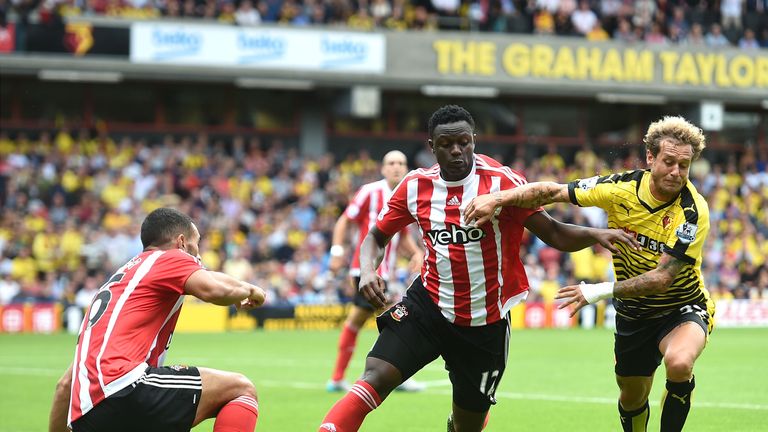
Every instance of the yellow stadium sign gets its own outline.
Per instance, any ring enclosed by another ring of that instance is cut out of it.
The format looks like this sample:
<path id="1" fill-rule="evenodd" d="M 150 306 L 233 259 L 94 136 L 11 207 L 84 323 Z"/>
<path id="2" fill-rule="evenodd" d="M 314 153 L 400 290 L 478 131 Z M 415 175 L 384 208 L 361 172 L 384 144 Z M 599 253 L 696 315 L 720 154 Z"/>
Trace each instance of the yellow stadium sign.
<path id="1" fill-rule="evenodd" d="M 481 41 L 454 39 L 438 39 L 433 42 L 436 72 L 445 77 L 483 77 L 558 80 L 581 82 L 628 84 L 653 84 L 730 89 L 768 89 L 768 56 L 762 50 L 749 53 L 734 50 L 716 51 L 685 51 L 677 49 L 656 49 L 585 43 L 578 45 L 561 45 L 541 43 L 514 42 L 506 44 L 493 41 Z"/>

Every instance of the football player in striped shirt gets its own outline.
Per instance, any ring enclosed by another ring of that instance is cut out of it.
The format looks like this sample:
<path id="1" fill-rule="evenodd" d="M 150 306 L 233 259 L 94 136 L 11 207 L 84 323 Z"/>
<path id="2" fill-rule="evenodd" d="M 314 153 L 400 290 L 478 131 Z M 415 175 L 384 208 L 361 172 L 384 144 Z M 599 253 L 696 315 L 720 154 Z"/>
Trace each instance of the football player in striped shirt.
<path id="1" fill-rule="evenodd" d="M 200 262 L 198 246 L 201 235 L 189 216 L 171 208 L 159 208 L 150 213 L 141 224 L 141 240 L 145 250 L 121 267 L 99 290 L 88 309 L 79 334 L 73 364 L 58 383 L 49 422 L 49 432 L 68 430 L 68 425 L 76 432 L 123 431 L 162 432 L 187 431 L 205 419 L 215 417 L 214 432 L 252 432 L 259 416 L 255 388 L 249 379 L 238 373 L 179 365 L 162 367 L 186 293 L 216 305 L 234 305 L 250 308 L 262 305 L 266 295 L 260 287 L 237 280 L 225 274 L 206 270 Z"/>
<path id="2" fill-rule="evenodd" d="M 397 185 L 404 177 L 407 172 L 407 156 L 396 149 L 387 153 L 383 158 L 381 172 L 383 179 L 362 185 L 335 224 L 330 252 L 331 257 L 329 265 L 331 271 L 339 272 L 345 262 L 347 254 L 343 245 L 350 224 L 356 225 L 358 233 L 349 268 L 350 285 L 355 291 L 353 302 L 339 337 L 337 357 L 332 375 L 326 386 L 329 392 L 348 391 L 350 386 L 343 378 L 355 348 L 359 330 L 374 314 L 375 310 L 357 290 L 360 278 L 359 249 L 371 226 L 375 224 L 377 216 Z M 397 252 L 401 251 L 410 258 L 412 271 L 416 272 L 423 259 L 423 254 L 406 228 L 402 235 L 397 233 L 385 250 L 383 258 L 377 272 L 385 281 L 389 281 L 395 270 Z M 402 391 L 420 391 L 424 389 L 424 384 L 409 379 L 397 388 Z"/>
<path id="3" fill-rule="evenodd" d="M 555 202 L 569 202 L 581 206 L 599 206 L 608 213 L 608 227 L 623 229 L 635 236 L 642 248 L 637 251 L 620 244 L 613 260 L 616 281 L 563 287 L 556 297 L 565 301 L 558 307 L 574 306 L 573 314 L 586 305 L 604 299 L 612 298 L 616 309 L 615 358 L 615 374 L 620 391 L 618 409 L 623 430 L 627 432 L 646 431 L 650 412 L 648 401 L 655 371 L 663 359 L 667 378 L 661 409 L 661 432 L 681 431 L 690 409 L 695 382 L 693 373 L 694 363 L 703 351 L 713 326 L 714 305 L 704 285 L 701 270 L 703 246 L 709 231 L 709 212 L 707 203 L 688 179 L 690 167 L 705 147 L 705 138 L 701 130 L 681 117 L 666 117 L 651 124 L 644 138 L 648 169 L 577 180 L 567 184 L 541 182 L 502 192 L 500 203 L 497 196 L 480 196 L 468 207 L 466 217 L 481 223 L 504 206 L 535 207 Z"/>
<path id="4" fill-rule="evenodd" d="M 464 207 L 478 195 L 519 187 L 526 183 L 525 178 L 489 157 L 475 153 L 474 119 L 466 110 L 453 104 L 437 109 L 428 122 L 429 143 L 438 163 L 433 168 L 411 171 L 397 187 L 366 237 L 360 251 L 361 278 L 359 290 L 376 309 L 385 306 L 384 281 L 375 271 L 386 246 L 393 236 L 410 223 L 417 222 L 426 252 L 420 276 L 415 279 L 403 299 L 378 317 L 379 337 L 367 357 L 364 375 L 329 411 L 319 428 L 321 432 L 356 432 L 367 414 L 380 405 L 393 389 L 439 356 L 444 359 L 453 387 L 453 406 L 448 422 L 449 430 L 477 432 L 484 427 L 490 406 L 496 403 L 495 392 L 506 365 L 509 329 L 507 317 L 511 307 L 525 299 L 528 292 L 528 282 L 518 254 L 524 227 L 530 230 L 551 246 L 567 251 L 574 251 L 598 243 L 616 252 L 615 242 L 624 241 L 634 246 L 633 237 L 620 230 L 604 230 L 574 226 L 554 221 L 543 209 L 503 208 L 485 224 L 473 225 L 463 218 Z"/>

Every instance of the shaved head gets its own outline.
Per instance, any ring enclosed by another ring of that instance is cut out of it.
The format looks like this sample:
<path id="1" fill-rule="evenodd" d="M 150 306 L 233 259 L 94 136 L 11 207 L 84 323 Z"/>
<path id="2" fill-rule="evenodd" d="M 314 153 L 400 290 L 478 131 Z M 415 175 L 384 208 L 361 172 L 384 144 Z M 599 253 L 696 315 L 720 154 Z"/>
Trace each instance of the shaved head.
<path id="1" fill-rule="evenodd" d="M 387 153 L 382 160 L 382 168 L 381 170 L 382 176 L 388 181 L 390 188 L 394 188 L 403 178 L 407 172 L 407 157 L 402 151 L 394 150 Z"/>
<path id="2" fill-rule="evenodd" d="M 398 150 L 392 150 L 385 154 L 385 155 L 382 160 L 383 164 L 387 164 L 388 161 L 393 160 L 400 160 L 406 163 L 407 163 L 407 159 L 406 155 L 402 152 Z"/>

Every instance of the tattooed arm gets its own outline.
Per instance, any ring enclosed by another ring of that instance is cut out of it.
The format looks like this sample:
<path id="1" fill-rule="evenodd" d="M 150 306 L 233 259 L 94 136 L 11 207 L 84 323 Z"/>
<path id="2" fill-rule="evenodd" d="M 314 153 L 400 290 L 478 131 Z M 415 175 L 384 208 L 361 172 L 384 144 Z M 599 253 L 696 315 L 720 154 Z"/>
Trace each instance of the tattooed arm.
<path id="1" fill-rule="evenodd" d="M 465 219 L 468 223 L 474 223 L 480 225 L 490 220 L 497 208 L 511 206 L 525 208 L 535 208 L 555 202 L 569 202 L 568 185 L 551 182 L 533 182 L 514 188 L 478 196 L 473 199 L 464 211 Z"/>
<path id="2" fill-rule="evenodd" d="M 555 298 L 565 300 L 557 307 L 561 309 L 573 304 L 574 308 L 571 313 L 572 317 L 582 308 L 588 304 L 604 299 L 613 297 L 618 298 L 633 298 L 666 292 L 685 263 L 671 255 L 663 253 L 656 268 L 633 278 L 617 282 L 606 282 L 595 284 L 584 284 L 568 286 L 561 288 Z"/>
<path id="3" fill-rule="evenodd" d="M 568 185 L 551 182 L 533 182 L 513 189 L 505 190 L 500 192 L 502 206 L 512 206 L 526 208 L 535 208 L 556 202 L 569 202 Z"/>
<path id="4" fill-rule="evenodd" d="M 671 255 L 664 253 L 660 258 L 657 268 L 632 278 L 614 283 L 613 296 L 617 298 L 630 298 L 662 293 L 666 291 L 682 268 L 686 264 Z"/>

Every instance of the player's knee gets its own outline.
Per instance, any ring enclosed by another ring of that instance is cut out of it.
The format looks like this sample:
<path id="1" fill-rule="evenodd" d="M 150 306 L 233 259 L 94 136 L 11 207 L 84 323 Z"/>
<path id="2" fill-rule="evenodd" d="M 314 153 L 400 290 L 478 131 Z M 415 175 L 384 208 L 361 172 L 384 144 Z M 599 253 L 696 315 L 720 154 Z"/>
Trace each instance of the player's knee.
<path id="1" fill-rule="evenodd" d="M 647 394 L 641 392 L 631 393 L 633 392 L 622 391 L 620 394 L 619 400 L 621 407 L 628 411 L 633 411 L 640 408 L 644 405 L 648 398 Z"/>
<path id="2" fill-rule="evenodd" d="M 382 400 L 402 382 L 402 376 L 399 371 L 394 366 L 382 361 L 375 365 L 367 367 L 363 375 L 362 379 L 372 386 L 376 391 Z"/>
<path id="3" fill-rule="evenodd" d="M 236 374 L 235 377 L 236 382 L 236 386 L 238 389 L 238 396 L 248 396 L 252 397 L 258 401 L 257 393 L 254 385 L 249 378 L 241 374 Z"/>
<path id="4" fill-rule="evenodd" d="M 688 380 L 692 376 L 694 359 L 690 356 L 683 354 L 679 354 L 675 355 L 670 355 L 665 358 L 665 365 L 667 373 L 667 378 L 675 381 Z"/>
<path id="5" fill-rule="evenodd" d="M 619 379 L 618 382 L 620 389 L 619 401 L 622 407 L 626 410 L 632 411 L 633 410 L 638 409 L 644 405 L 648 398 L 650 391 L 650 386 L 647 386 L 642 383 L 630 383 Z"/>

